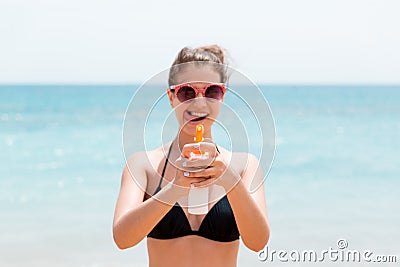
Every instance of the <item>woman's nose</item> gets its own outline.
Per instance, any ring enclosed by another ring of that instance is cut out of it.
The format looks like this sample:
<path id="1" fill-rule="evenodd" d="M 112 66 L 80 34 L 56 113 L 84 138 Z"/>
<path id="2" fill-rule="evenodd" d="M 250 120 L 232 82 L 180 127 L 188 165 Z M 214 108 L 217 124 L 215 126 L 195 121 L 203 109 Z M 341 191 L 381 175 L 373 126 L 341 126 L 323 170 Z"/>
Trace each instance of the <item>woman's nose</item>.
<path id="1" fill-rule="evenodd" d="M 206 96 L 205 98 L 203 95 L 203 93 L 199 93 L 195 99 L 194 102 L 196 105 L 197 106 L 206 106 L 207 104 Z"/>

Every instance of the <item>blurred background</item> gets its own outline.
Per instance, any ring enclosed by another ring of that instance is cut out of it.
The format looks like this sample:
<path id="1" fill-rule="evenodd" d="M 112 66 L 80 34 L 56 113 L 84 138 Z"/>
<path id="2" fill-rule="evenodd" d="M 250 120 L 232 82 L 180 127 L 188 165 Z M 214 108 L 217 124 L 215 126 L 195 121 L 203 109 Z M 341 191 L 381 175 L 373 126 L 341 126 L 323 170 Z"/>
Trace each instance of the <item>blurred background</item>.
<path id="1" fill-rule="evenodd" d="M 124 114 L 135 91 L 148 79 L 169 67 L 179 50 L 185 46 L 220 45 L 228 50 L 231 66 L 241 71 L 257 84 L 269 103 L 275 120 L 276 134 L 276 153 L 273 165 L 264 185 L 271 226 L 270 250 L 321 250 L 337 247 L 337 239 L 344 238 L 352 250 L 371 250 L 377 255 L 396 255 L 400 261 L 399 165 L 400 137 L 400 36 L 397 31 L 400 19 L 397 15 L 400 5 L 397 1 L 315 1 L 271 1 L 238 3 L 205 1 L 193 3 L 172 1 L 166 2 L 146 1 L 16 1 L 2 0 L 0 4 L 0 226 L 0 266 L 147 266 L 146 241 L 123 252 L 112 241 L 112 221 L 124 160 L 122 134 Z M 292 262 L 260 262 L 256 253 L 240 245 L 238 266 L 279 266 L 283 264 L 294 266 L 308 266 L 316 263 Z M 324 262 L 320 265 L 361 266 L 344 262 Z"/>

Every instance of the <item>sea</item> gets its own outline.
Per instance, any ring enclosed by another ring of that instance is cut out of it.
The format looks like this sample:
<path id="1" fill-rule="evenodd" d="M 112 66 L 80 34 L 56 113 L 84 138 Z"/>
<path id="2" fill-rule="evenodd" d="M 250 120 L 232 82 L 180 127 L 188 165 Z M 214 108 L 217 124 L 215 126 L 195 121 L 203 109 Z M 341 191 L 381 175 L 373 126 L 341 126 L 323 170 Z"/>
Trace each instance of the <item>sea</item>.
<path id="1" fill-rule="evenodd" d="M 259 85 L 260 92 L 247 95 L 247 103 L 257 102 L 262 95 L 270 113 L 254 109 L 251 113 L 275 128 L 263 137 L 261 128 L 254 127 L 246 128 L 246 120 L 252 116 L 245 116 L 227 128 L 220 127 L 220 137 L 226 131 L 232 146 L 247 133 L 249 151 L 259 157 L 265 175 L 264 186 L 271 231 L 271 236 L 263 254 L 248 250 L 241 240 L 237 266 L 399 266 L 400 256 L 400 85 Z M 164 113 L 134 98 L 141 85 L 135 84 L 121 85 L 0 85 L 0 266 L 14 267 L 19 266 L 92 266 L 148 266 L 146 240 L 127 250 L 119 250 L 113 241 L 112 232 L 113 214 L 120 187 L 121 175 L 127 156 L 134 151 L 125 144 L 127 120 L 147 118 L 152 125 L 146 133 L 155 135 L 145 141 L 146 147 L 155 147 L 170 140 L 176 132 L 172 129 L 163 134 L 158 126 L 174 120 L 166 98 L 159 100 Z M 368 264 L 363 258 L 359 263 L 338 257 L 348 250 L 372 253 Z M 314 250 L 320 258 L 315 262 L 299 259 L 295 255 Z M 377 256 L 397 256 L 397 264 L 386 262 L 379 264 Z M 131 143 L 143 142 L 143 134 L 130 137 Z M 338 252 L 329 258 L 329 253 L 319 262 L 325 250 Z M 235 111 L 234 100 L 227 99 L 231 111 Z M 263 147 L 268 147 L 268 157 L 262 157 Z M 156 110 L 150 117 L 149 110 Z M 144 133 L 139 127 L 137 133 Z M 222 137 L 220 142 L 229 139 Z"/>

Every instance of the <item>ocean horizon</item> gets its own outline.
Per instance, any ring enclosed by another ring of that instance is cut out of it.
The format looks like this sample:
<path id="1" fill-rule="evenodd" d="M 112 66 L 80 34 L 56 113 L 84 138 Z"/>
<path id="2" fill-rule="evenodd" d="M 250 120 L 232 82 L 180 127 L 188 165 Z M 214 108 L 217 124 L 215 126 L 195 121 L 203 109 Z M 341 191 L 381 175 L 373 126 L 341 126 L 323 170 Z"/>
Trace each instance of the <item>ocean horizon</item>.
<path id="1" fill-rule="evenodd" d="M 122 251 L 117 248 L 112 239 L 112 223 L 114 209 L 119 190 L 121 175 L 125 162 L 122 139 L 123 121 L 130 100 L 140 84 L 112 85 L 0 85 L 0 203 L 1 211 L 0 266 L 147 266 L 146 240 L 131 249 Z M 399 162 L 400 140 L 400 85 L 259 85 L 272 111 L 276 132 L 274 161 L 264 184 L 271 228 L 270 250 L 322 250 L 337 247 L 338 240 L 346 240 L 349 249 L 364 251 L 369 250 L 378 255 L 396 255 L 400 261 L 400 208 L 400 166 Z M 260 261 L 257 254 L 249 250 L 241 243 L 237 266 L 280 266 L 289 263 Z M 344 262 L 324 263 L 322 265 L 348 266 L 353 264 Z M 316 263 L 292 262 L 290 266 L 308 266 Z M 159 143 L 150 139 L 149 144 L 155 146 Z M 379 263 L 367 263 L 372 267 Z"/>

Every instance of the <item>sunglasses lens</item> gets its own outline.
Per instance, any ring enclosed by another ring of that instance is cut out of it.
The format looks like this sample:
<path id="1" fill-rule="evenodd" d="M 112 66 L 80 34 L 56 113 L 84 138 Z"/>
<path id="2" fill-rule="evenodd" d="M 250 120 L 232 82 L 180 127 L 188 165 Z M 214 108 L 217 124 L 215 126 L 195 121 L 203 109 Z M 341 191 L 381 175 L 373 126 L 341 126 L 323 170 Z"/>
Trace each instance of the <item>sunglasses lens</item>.
<path id="1" fill-rule="evenodd" d="M 224 94 L 223 91 L 222 87 L 217 85 L 213 85 L 209 87 L 208 87 L 205 93 L 205 97 L 214 99 L 219 100 L 221 100 L 222 99 Z"/>
<path id="2" fill-rule="evenodd" d="M 194 89 L 188 86 L 183 86 L 185 87 L 180 88 L 177 94 L 178 99 L 182 102 L 184 102 L 188 100 L 192 99 L 196 97 L 196 93 Z"/>

